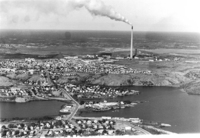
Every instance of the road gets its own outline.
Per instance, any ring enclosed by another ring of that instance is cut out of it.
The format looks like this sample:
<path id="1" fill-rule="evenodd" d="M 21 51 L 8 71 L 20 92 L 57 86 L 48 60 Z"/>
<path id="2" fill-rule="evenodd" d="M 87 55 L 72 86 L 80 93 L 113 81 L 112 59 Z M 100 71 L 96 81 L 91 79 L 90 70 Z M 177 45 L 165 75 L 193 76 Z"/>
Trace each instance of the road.
<path id="1" fill-rule="evenodd" d="M 74 104 L 72 105 L 75 105 L 75 109 L 74 109 L 72 113 L 71 111 L 71 113 L 68 117 L 68 118 L 66 119 L 71 120 L 71 117 L 72 119 L 80 107 L 80 104 L 72 97 L 70 95 L 67 91 L 62 88 L 62 89 L 59 90 L 67 94 L 69 99 L 71 99 L 72 100 Z"/>
<path id="2" fill-rule="evenodd" d="M 71 114 L 67 117 L 67 120 L 70 120 L 71 122 L 71 120 L 74 116 L 80 107 L 80 104 L 72 97 L 70 95 L 66 90 L 62 89 L 61 90 L 61 91 L 66 93 L 70 99 L 74 102 L 75 106 L 75 108 Z M 152 134 L 147 131 L 141 128 L 130 123 L 128 124 L 132 126 L 131 127 L 141 132 L 143 133 L 141 134 L 151 135 L 149 134 Z M 86 117 L 76 117 L 74 117 L 78 119 L 79 118 L 79 119 L 82 118 L 82 119 Z M 93 118 L 96 119 L 103 119 L 101 118 Z M 87 116 L 86 118 L 88 118 Z"/>
<path id="3" fill-rule="evenodd" d="M 68 117 L 64 119 L 71 121 L 72 121 L 73 124 L 76 125 L 77 125 L 74 121 L 71 120 L 75 115 L 80 107 L 80 104 L 68 93 L 65 89 L 61 88 L 60 91 L 65 93 L 66 95 L 67 93 L 68 99 L 69 99 L 73 101 L 73 105 L 75 105 L 75 108 L 74 109 L 69 116 L 66 116 Z M 145 134 L 150 135 L 151 133 L 141 128 L 130 123 L 128 124 L 132 125 L 130 126 L 137 130 L 141 132 L 143 133 L 141 134 Z M 52 81 L 49 75 L 49 74 L 48 72 L 48 77 L 49 81 L 53 83 L 55 85 Z"/>
<path id="4" fill-rule="evenodd" d="M 71 120 L 71 117 L 72 119 L 80 107 L 80 104 L 72 97 L 70 95 L 65 89 L 61 88 L 60 91 L 65 93 L 66 95 L 67 93 L 68 99 L 72 100 L 74 104 L 72 105 L 75 105 L 75 109 L 74 109 L 72 113 L 71 111 L 71 114 L 65 119 L 70 120 Z M 56 85 L 51 79 L 50 75 L 48 71 L 46 71 L 47 73 L 47 78 L 49 82 L 50 83 L 56 86 Z"/>

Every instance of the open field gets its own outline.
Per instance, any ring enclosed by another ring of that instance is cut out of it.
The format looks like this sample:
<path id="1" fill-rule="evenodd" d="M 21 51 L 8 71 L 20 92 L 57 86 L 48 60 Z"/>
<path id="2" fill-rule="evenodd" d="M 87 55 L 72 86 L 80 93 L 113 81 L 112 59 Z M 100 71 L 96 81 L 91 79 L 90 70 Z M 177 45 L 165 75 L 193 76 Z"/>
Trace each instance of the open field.
<path id="1" fill-rule="evenodd" d="M 181 49 L 165 48 L 160 48 L 158 49 L 138 49 L 141 51 L 150 52 L 158 54 L 200 54 L 200 49 Z M 125 52 L 129 53 L 130 52 L 130 48 L 106 48 L 101 52 Z"/>

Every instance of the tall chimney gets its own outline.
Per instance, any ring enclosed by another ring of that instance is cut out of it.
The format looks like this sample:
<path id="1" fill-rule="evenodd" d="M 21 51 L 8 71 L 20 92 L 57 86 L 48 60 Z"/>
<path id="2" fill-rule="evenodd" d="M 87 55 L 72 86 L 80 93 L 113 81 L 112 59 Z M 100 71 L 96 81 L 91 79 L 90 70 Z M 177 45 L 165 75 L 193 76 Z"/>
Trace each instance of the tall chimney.
<path id="1" fill-rule="evenodd" d="M 130 51 L 130 57 L 132 60 L 133 56 L 133 26 L 131 26 L 131 38 Z"/>

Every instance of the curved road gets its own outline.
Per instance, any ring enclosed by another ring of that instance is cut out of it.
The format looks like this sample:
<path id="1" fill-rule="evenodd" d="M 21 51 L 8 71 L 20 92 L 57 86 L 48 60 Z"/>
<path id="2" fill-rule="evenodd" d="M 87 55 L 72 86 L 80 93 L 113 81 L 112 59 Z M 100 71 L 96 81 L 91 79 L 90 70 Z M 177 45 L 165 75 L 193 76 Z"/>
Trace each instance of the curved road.
<path id="1" fill-rule="evenodd" d="M 80 104 L 72 97 L 70 95 L 66 90 L 62 89 L 60 90 L 64 92 L 68 95 L 68 96 L 75 104 L 76 106 L 74 111 L 69 115 L 67 119 L 70 120 L 72 119 L 78 110 L 80 106 Z M 137 130 L 138 130 L 144 134 L 151 135 L 151 133 L 139 127 L 132 124 L 130 124 L 131 126 L 132 127 L 136 129 Z"/>

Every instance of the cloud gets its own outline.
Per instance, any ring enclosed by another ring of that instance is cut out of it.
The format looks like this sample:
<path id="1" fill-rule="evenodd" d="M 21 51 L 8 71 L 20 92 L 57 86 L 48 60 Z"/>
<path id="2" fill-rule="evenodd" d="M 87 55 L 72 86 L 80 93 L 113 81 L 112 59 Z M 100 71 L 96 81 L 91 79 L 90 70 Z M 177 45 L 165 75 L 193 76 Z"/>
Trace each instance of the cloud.
<path id="1" fill-rule="evenodd" d="M 2 19 L 0 19 L 9 24 L 18 24 L 32 22 L 38 22 L 50 19 L 52 23 L 55 22 L 57 23 L 59 19 L 66 18 L 67 14 L 73 10 L 77 10 L 81 8 L 85 8 L 92 16 L 102 16 L 107 17 L 113 20 L 120 21 L 130 24 L 128 20 L 124 17 L 118 13 L 110 6 L 105 5 L 101 0 L 4 0 L 0 2 L 0 15 Z"/>

